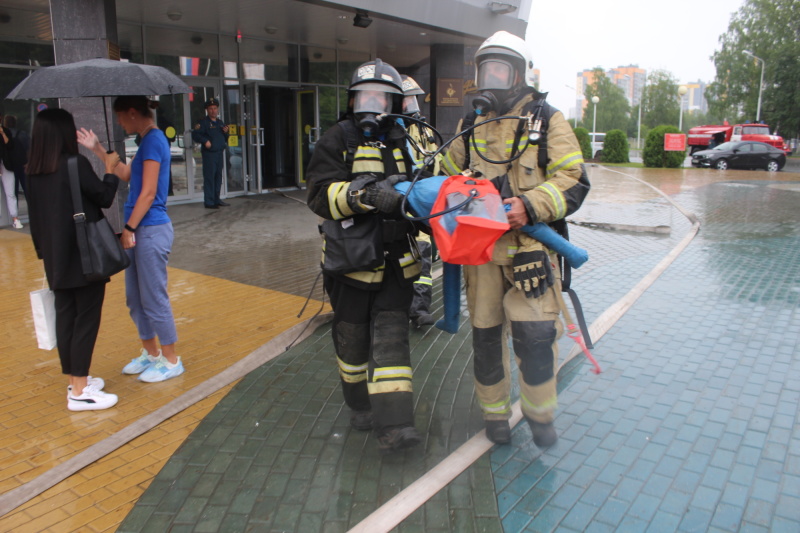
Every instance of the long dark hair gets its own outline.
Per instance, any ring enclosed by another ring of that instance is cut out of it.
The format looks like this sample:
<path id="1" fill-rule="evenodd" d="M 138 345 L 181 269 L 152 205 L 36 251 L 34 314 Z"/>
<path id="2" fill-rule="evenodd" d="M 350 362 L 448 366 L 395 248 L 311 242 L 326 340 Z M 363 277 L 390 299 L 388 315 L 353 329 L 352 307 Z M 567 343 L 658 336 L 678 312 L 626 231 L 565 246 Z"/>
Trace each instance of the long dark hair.
<path id="1" fill-rule="evenodd" d="M 55 108 L 44 110 L 37 114 L 33 126 L 31 139 L 29 160 L 26 171 L 28 175 L 51 174 L 58 170 L 60 161 L 62 155 L 75 155 L 79 153 L 75 123 L 72 115 L 64 109 Z"/>

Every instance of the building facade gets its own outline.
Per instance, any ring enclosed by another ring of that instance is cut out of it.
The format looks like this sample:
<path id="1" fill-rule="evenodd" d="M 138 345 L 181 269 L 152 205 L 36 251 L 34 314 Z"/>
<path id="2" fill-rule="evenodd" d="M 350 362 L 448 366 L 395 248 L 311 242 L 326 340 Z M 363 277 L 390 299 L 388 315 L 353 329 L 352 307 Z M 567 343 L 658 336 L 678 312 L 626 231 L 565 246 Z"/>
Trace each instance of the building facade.
<path id="1" fill-rule="evenodd" d="M 162 66 L 180 76 L 193 90 L 189 95 L 160 96 L 158 112 L 180 132 L 172 146 L 174 193 L 171 202 L 196 201 L 202 198 L 201 154 L 191 140 L 191 128 L 204 114 L 203 102 L 213 95 L 221 100 L 221 117 L 232 129 L 227 155 L 223 195 L 254 194 L 283 187 L 302 187 L 305 183 L 304 171 L 317 139 L 347 109 L 346 92 L 355 66 L 378 57 L 415 78 L 426 91 L 422 110 L 444 135 L 452 135 L 458 120 L 470 106 L 474 52 L 481 42 L 496 31 L 505 30 L 524 38 L 531 0 L 453 0 L 388 2 L 377 0 L 332 1 L 312 0 L 177 0 L 162 2 L 151 0 L 5 0 L 0 8 L 0 92 L 6 96 L 32 69 L 97 57 L 104 57 Z M 37 110 L 47 106 L 62 106 L 74 113 L 79 126 L 105 132 L 105 116 L 99 98 L 63 99 L 51 101 L 3 101 L 4 112 L 16 116 L 21 127 L 29 129 Z M 135 153 L 135 147 L 116 126 L 111 143 L 118 152 Z"/>

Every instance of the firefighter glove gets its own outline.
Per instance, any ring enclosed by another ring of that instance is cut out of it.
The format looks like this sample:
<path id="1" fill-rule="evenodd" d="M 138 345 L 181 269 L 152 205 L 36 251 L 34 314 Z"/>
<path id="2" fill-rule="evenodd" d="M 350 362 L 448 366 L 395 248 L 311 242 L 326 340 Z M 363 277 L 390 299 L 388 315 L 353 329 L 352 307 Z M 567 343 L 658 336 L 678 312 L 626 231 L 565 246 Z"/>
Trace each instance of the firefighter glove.
<path id="1" fill-rule="evenodd" d="M 516 288 L 524 292 L 526 297 L 531 298 L 537 298 L 543 295 L 554 282 L 554 277 L 549 256 L 544 250 L 536 250 L 534 251 L 522 252 L 518 253 L 514 256 L 513 263 L 514 281 Z"/>
<path id="2" fill-rule="evenodd" d="M 394 184 L 405 179 L 405 175 L 394 175 L 382 180 L 368 185 L 361 200 L 363 204 L 375 207 L 377 211 L 389 214 L 393 214 L 399 212 L 403 195 L 394 189 Z"/>
<path id="3" fill-rule="evenodd" d="M 377 176 L 373 174 L 364 174 L 357 177 L 349 184 L 347 192 L 347 201 L 348 205 L 353 212 L 360 214 L 367 213 L 373 210 L 370 205 L 365 205 L 364 194 L 366 188 L 377 181 Z"/>

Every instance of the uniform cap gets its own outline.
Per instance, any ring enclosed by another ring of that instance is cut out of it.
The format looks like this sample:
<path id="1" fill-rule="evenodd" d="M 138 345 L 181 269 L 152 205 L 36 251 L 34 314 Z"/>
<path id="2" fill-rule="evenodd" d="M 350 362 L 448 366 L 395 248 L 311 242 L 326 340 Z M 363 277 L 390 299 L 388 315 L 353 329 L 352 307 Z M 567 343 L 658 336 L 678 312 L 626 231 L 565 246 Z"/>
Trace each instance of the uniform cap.
<path id="1" fill-rule="evenodd" d="M 213 97 L 205 101 L 204 108 L 207 108 L 211 106 L 215 106 L 219 107 L 219 100 Z"/>

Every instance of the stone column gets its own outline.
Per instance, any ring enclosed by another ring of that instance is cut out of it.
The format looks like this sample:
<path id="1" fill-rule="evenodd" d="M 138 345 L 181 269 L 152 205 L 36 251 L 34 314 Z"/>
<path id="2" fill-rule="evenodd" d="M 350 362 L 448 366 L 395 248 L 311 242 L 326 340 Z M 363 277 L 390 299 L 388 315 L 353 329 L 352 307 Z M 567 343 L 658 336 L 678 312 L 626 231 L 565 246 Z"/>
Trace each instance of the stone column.
<path id="1" fill-rule="evenodd" d="M 117 42 L 117 25 L 115 0 L 50 0 L 50 7 L 55 63 L 58 65 L 96 58 L 119 59 L 119 48 Z M 116 150 L 124 158 L 124 131 L 117 124 L 111 106 L 114 98 L 60 98 L 59 106 L 73 114 L 77 127 L 90 129 L 97 133 L 104 146 L 109 146 L 109 140 L 106 131 L 110 132 L 112 142 L 110 148 Z M 105 213 L 115 231 L 120 232 L 124 224 L 122 207 L 127 196 L 127 183 L 121 181 L 115 202 Z M 101 177 L 104 173 L 104 166 L 96 157 L 81 147 L 81 152 L 91 161 L 96 173 Z M 108 121 L 108 130 L 106 128 L 106 116 Z"/>
<path id="2" fill-rule="evenodd" d="M 439 80 L 457 80 L 461 87 L 474 76 L 465 77 L 465 47 L 461 45 L 438 44 L 431 47 L 431 66 L 430 70 L 431 104 L 430 112 L 432 121 L 445 140 L 449 139 L 455 134 L 455 130 L 459 120 L 464 117 L 468 110 L 466 94 L 462 98 L 463 106 L 445 106 L 439 105 L 445 95 L 439 93 L 442 88 Z"/>

